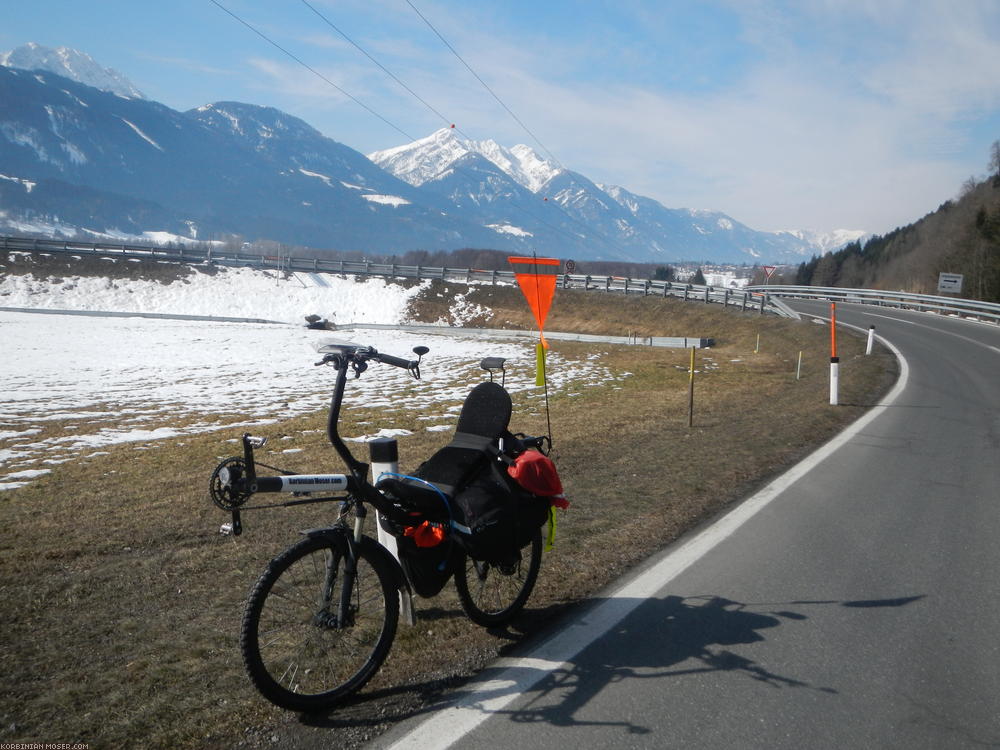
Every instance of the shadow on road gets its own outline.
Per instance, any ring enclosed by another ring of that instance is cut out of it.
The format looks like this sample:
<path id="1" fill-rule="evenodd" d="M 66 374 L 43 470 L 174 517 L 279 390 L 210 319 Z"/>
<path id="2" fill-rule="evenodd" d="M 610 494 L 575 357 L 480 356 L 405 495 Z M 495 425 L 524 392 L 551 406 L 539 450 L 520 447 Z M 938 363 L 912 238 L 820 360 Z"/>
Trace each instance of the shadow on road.
<path id="1" fill-rule="evenodd" d="M 807 689 L 836 694 L 832 688 L 815 686 L 795 677 L 781 674 L 740 653 L 737 647 L 764 641 L 766 632 L 778 638 L 777 627 L 789 622 L 803 622 L 810 618 L 793 608 L 821 605 L 865 609 L 903 607 L 925 598 L 920 596 L 873 600 L 799 600 L 790 602 L 745 604 L 718 596 L 681 597 L 669 596 L 638 603 L 619 600 L 604 600 L 631 610 L 617 625 L 563 665 L 551 670 L 523 665 L 490 667 L 453 693 L 445 693 L 440 685 L 415 685 L 369 693 L 352 701 L 354 719 L 338 711 L 326 716 L 301 716 L 302 723 L 315 727 L 375 726 L 431 713 L 455 704 L 490 714 L 505 715 L 518 722 L 543 722 L 555 726 L 618 726 L 632 734 L 646 734 L 651 730 L 628 721 L 592 721 L 579 718 L 576 714 L 609 684 L 629 680 L 661 679 L 725 671 L 751 679 L 770 689 Z M 424 693 L 424 704 L 416 709 L 400 705 L 392 699 L 405 693 L 422 692 L 422 687 L 437 695 Z M 505 708 L 506 697 L 522 692 L 531 699 L 521 708 Z M 366 705 L 380 704 L 378 715 L 361 719 Z M 598 600 L 592 612 L 603 603 Z"/>

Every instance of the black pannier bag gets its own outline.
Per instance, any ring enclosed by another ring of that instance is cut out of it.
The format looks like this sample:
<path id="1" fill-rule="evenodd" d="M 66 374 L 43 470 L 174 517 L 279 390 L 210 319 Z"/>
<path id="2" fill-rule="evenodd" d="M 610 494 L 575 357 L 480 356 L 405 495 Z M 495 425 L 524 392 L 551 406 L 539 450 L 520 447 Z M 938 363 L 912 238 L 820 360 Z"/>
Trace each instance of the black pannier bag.
<path id="1" fill-rule="evenodd" d="M 418 547 L 410 536 L 398 535 L 396 538 L 399 551 L 399 560 L 415 592 L 421 597 L 428 598 L 437 595 L 447 583 L 454 571 L 456 549 L 450 544 L 446 543 L 433 547 Z"/>
<path id="2" fill-rule="evenodd" d="M 499 458 L 499 440 L 508 430 L 512 407 L 509 394 L 497 383 L 487 382 L 475 386 L 465 400 L 452 441 L 429 458 L 413 474 L 423 482 L 403 479 L 386 481 L 379 485 L 398 498 L 404 498 L 427 515 L 445 521 L 450 527 L 449 539 L 459 544 L 469 556 L 479 560 L 499 561 L 510 557 L 531 540 L 533 532 L 548 519 L 549 499 L 536 497 L 518 487 L 507 475 Z M 440 493 L 425 484 L 432 484 Z M 451 546 L 447 541 L 442 546 Z"/>
<path id="3" fill-rule="evenodd" d="M 520 488 L 508 478 L 500 463 L 494 460 L 490 467 L 474 479 L 456 495 L 452 503 L 454 518 L 452 533 L 456 540 L 473 559 L 495 562 L 507 562 L 520 549 L 530 543 L 536 531 L 549 519 L 550 499 L 538 497 Z"/>

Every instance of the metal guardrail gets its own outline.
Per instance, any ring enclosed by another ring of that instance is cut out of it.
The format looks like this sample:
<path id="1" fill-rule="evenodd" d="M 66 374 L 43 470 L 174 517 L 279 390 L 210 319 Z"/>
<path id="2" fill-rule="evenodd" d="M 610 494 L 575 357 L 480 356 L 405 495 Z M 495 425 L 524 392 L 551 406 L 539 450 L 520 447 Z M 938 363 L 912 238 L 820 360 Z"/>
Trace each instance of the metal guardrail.
<path id="1" fill-rule="evenodd" d="M 513 339 L 525 339 L 538 340 L 538 330 L 468 328 L 441 325 L 349 323 L 342 324 L 329 324 L 330 331 L 362 329 L 383 330 L 398 330 L 436 335 L 443 335 Z M 633 335 L 618 336 L 545 331 L 545 339 L 568 341 L 618 344 L 670 348 L 705 348 L 714 346 L 715 342 L 713 338 L 693 337 L 650 337 Z"/>
<path id="2" fill-rule="evenodd" d="M 196 264 L 205 263 L 235 267 L 246 267 L 291 272 L 363 275 L 424 280 L 436 279 L 464 283 L 515 284 L 513 271 L 489 270 L 373 263 L 368 261 L 355 261 L 259 255 L 215 249 L 210 247 L 171 249 L 156 246 L 98 243 L 10 237 L 0 237 L 0 249 L 11 251 L 92 255 L 116 258 L 133 258 Z M 720 288 L 669 281 L 610 276 L 561 274 L 558 282 L 561 287 L 615 293 L 670 297 L 736 307 L 743 311 L 774 314 L 784 317 L 796 317 L 794 313 L 769 294 L 769 290 L 758 288 L 751 290 Z"/>
<path id="3" fill-rule="evenodd" d="M 777 298 L 781 297 L 826 300 L 939 313 L 978 319 L 1000 324 L 1000 304 L 960 298 L 892 291 L 849 288 L 773 285 L 749 287 L 753 291 L 766 291 L 769 296 Z"/>

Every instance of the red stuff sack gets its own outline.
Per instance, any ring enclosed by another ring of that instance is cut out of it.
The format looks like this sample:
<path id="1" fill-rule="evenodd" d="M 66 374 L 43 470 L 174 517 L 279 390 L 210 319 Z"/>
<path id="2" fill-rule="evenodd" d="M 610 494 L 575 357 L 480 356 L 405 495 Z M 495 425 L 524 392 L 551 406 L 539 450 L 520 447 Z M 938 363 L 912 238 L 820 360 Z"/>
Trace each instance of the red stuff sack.
<path id="1" fill-rule="evenodd" d="M 566 499 L 563 492 L 563 488 L 553 461 L 538 451 L 528 450 L 517 456 L 512 465 L 508 467 L 508 473 L 521 487 L 535 495 L 541 497 L 549 498 L 552 505 L 564 509 L 569 507 L 569 503 Z"/>

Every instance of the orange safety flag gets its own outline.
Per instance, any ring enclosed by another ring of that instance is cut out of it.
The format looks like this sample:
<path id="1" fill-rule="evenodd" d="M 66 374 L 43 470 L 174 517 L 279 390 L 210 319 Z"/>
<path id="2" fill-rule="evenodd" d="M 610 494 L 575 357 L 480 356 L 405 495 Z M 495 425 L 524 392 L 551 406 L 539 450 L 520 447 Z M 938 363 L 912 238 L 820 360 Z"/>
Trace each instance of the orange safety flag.
<path id="1" fill-rule="evenodd" d="M 544 324 L 554 296 L 561 263 L 557 258 L 509 257 L 517 281 L 534 315 L 539 329 L 541 344 L 544 348 L 549 348 L 544 338 Z"/>

